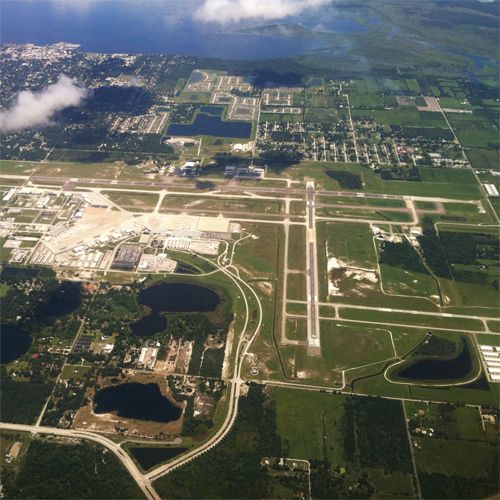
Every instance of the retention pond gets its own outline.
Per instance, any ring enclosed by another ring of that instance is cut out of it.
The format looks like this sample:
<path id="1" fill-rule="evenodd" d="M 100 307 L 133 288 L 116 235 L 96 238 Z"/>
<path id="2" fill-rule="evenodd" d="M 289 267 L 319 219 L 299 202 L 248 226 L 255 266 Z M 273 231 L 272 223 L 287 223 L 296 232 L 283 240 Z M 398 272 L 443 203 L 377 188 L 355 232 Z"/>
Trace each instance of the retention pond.
<path id="1" fill-rule="evenodd" d="M 19 358 L 27 352 L 32 342 L 32 338 L 29 333 L 17 325 L 12 325 L 2 324 L 0 327 L 0 363 L 5 364 L 9 363 Z"/>
<path id="2" fill-rule="evenodd" d="M 457 356 L 445 359 L 434 358 L 420 359 L 402 368 L 394 374 L 396 378 L 400 379 L 420 381 L 458 380 L 460 380 L 470 375 L 474 367 L 473 363 L 467 342 L 464 342 L 462 350 Z"/>
<path id="3" fill-rule="evenodd" d="M 161 447 L 155 446 L 157 447 L 138 447 L 130 448 L 130 451 L 141 467 L 145 470 L 147 470 L 155 466 L 173 458 L 187 451 L 187 448 L 173 448 Z"/>

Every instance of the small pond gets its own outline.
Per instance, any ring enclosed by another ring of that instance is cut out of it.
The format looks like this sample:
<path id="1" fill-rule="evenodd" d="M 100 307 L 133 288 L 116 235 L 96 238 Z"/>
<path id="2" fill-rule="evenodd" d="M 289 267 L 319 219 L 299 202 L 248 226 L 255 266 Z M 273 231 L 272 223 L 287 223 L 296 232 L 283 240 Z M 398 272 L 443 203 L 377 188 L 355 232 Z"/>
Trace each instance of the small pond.
<path id="1" fill-rule="evenodd" d="M 459 355 L 449 359 L 429 358 L 418 360 L 401 369 L 394 374 L 397 378 L 402 379 L 437 381 L 438 380 L 458 380 L 467 377 L 471 372 L 473 368 L 473 364 L 467 343 L 464 343 L 463 348 Z"/>
<path id="2" fill-rule="evenodd" d="M 161 332 L 165 330 L 167 326 L 167 321 L 165 317 L 153 310 L 152 312 L 131 325 L 132 333 L 137 336 L 147 336 L 154 335 Z"/>
<path id="3" fill-rule="evenodd" d="M 10 325 L 2 324 L 0 327 L 0 363 L 5 364 L 9 363 L 19 358 L 27 352 L 33 340 L 29 333 L 17 325 Z"/>
<path id="4" fill-rule="evenodd" d="M 167 130 L 167 135 L 180 136 L 193 136 L 206 135 L 220 137 L 249 139 L 251 135 L 252 129 L 252 123 L 239 121 L 222 121 L 223 107 L 211 106 L 205 106 L 197 113 L 193 122 L 189 124 L 182 124 L 174 123 L 169 126 Z"/>
<path id="5" fill-rule="evenodd" d="M 129 382 L 118 385 L 107 387 L 98 391 L 94 396 L 94 413 L 99 414 L 117 412 L 117 415 L 122 417 L 140 420 L 159 422 L 171 422 L 176 420 L 180 417 L 182 410 L 161 393 L 159 386 L 154 383 L 144 384 L 133 382 Z"/>
<path id="6" fill-rule="evenodd" d="M 187 448 L 173 448 L 161 447 L 155 446 L 157 447 L 135 447 L 129 449 L 133 456 L 144 470 L 147 470 L 161 463 L 171 459 L 187 451 Z"/>

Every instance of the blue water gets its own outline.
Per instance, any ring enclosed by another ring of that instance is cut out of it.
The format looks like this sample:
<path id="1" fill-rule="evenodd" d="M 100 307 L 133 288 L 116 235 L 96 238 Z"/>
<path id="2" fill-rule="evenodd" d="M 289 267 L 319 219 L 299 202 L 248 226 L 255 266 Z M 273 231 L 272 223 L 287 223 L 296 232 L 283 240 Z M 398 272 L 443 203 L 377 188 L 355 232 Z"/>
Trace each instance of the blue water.
<path id="1" fill-rule="evenodd" d="M 187 448 L 171 448 L 154 446 L 156 447 L 138 447 L 130 448 L 130 451 L 134 457 L 143 469 L 147 470 L 161 463 L 176 457 L 187 450 Z"/>
<path id="2" fill-rule="evenodd" d="M 17 325 L 5 324 L 0 324 L 0 364 L 9 363 L 19 358 L 27 352 L 30 347 L 33 340 L 29 333 Z"/>
<path id="3" fill-rule="evenodd" d="M 171 402 L 160 390 L 158 384 L 152 383 L 145 384 L 133 382 L 129 382 L 107 387 L 96 392 L 93 399 L 94 406 L 94 413 L 98 414 L 116 412 L 118 416 L 140 420 L 160 422 L 169 422 L 177 420 L 180 416 L 182 412 L 180 408 Z"/>
<path id="4" fill-rule="evenodd" d="M 234 59 L 260 59 L 275 58 L 307 53 L 326 46 L 322 41 L 234 33 L 217 25 L 200 23 L 193 20 L 192 14 L 200 4 L 200 0 L 0 0 L 0 43 L 32 43 L 43 45 L 61 41 L 80 44 L 83 51 L 110 53 L 157 53 Z"/>
<path id="5" fill-rule="evenodd" d="M 252 129 L 252 124 L 248 122 L 227 121 L 223 121 L 221 115 L 224 108 L 212 106 L 214 107 L 201 108 L 199 113 L 197 114 L 193 123 L 189 124 L 171 124 L 167 130 L 167 135 L 182 136 L 194 136 L 209 135 L 219 137 L 248 139 L 251 135 Z M 203 112 L 204 108 L 207 113 Z"/>

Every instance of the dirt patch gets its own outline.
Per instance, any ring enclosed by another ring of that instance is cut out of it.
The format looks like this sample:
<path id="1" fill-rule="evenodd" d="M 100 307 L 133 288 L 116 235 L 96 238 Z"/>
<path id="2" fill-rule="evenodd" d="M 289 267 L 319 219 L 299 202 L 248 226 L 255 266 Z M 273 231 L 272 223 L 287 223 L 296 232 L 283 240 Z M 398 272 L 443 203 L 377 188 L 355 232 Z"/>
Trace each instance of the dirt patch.
<path id="1" fill-rule="evenodd" d="M 335 257 L 329 255 L 327 263 L 328 275 L 328 294 L 335 296 L 365 297 L 370 292 L 375 290 L 379 281 L 378 272 L 374 270 L 347 266 L 348 264 Z"/>
<path id="2" fill-rule="evenodd" d="M 260 290 L 266 294 L 266 295 L 271 296 L 273 292 L 273 284 L 267 281 L 262 281 L 257 283 Z"/>
<path id="3" fill-rule="evenodd" d="M 222 379 L 227 379 L 231 378 L 231 364 L 230 360 L 233 347 L 234 335 L 235 335 L 233 323 L 231 323 L 228 329 L 226 340 L 225 352 L 223 365 L 222 372 Z"/>
<path id="4" fill-rule="evenodd" d="M 316 371 L 312 370 L 302 369 L 304 370 L 298 370 L 296 375 L 298 379 L 305 379 L 312 380 L 310 379 L 316 380 L 320 380 L 324 382 L 330 382 L 330 378 L 327 376 L 325 376 L 323 372 Z"/>

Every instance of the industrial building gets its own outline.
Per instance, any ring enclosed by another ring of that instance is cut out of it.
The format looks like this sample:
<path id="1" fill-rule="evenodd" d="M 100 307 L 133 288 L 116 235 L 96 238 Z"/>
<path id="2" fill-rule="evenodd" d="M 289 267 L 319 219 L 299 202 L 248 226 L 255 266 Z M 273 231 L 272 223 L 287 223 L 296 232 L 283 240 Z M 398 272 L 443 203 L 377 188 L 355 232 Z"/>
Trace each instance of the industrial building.
<path id="1" fill-rule="evenodd" d="M 146 368 L 150 369 L 154 369 L 157 360 L 159 349 L 159 342 L 156 347 L 143 347 L 139 357 L 138 364 Z"/>
<path id="2" fill-rule="evenodd" d="M 238 179 L 255 179 L 259 180 L 264 178 L 267 171 L 267 166 L 263 167 L 255 167 L 251 165 L 247 167 L 239 167 L 228 165 L 225 169 L 224 173 L 226 177 L 230 177 Z"/>
<path id="3" fill-rule="evenodd" d="M 493 382 L 500 382 L 500 346 L 484 345 L 483 344 L 479 346 L 480 352 L 488 379 Z"/>
<path id="4" fill-rule="evenodd" d="M 487 192 L 488 196 L 493 197 L 498 197 L 499 195 L 498 189 L 497 188 L 494 184 L 486 183 L 484 184 L 483 184 Z"/>
<path id="5" fill-rule="evenodd" d="M 111 267 L 115 269 L 126 270 L 131 270 L 135 269 L 140 259 L 141 255 L 141 248 L 139 245 L 127 244 L 122 244 L 119 248 L 116 254 Z"/>

